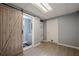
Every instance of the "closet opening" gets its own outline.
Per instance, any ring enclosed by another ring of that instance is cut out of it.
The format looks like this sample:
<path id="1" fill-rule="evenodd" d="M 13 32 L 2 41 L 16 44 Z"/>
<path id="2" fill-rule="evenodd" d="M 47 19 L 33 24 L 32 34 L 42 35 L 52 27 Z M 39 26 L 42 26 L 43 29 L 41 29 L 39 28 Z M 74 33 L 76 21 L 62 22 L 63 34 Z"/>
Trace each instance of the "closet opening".
<path id="1" fill-rule="evenodd" d="M 23 16 L 23 48 L 27 48 L 31 46 L 32 46 L 33 42 L 32 44 L 32 16 L 24 13 Z"/>

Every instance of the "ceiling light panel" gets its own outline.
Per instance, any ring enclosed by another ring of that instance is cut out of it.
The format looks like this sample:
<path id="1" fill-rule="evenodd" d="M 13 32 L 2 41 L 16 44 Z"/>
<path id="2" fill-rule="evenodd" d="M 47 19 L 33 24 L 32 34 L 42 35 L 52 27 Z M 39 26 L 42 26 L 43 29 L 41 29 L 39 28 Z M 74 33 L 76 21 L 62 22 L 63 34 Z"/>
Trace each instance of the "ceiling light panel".
<path id="1" fill-rule="evenodd" d="M 34 6 L 43 12 L 46 13 L 52 10 L 52 9 L 49 4 L 45 3 L 33 3 Z"/>
<path id="2" fill-rule="evenodd" d="M 46 3 L 42 3 L 43 6 L 49 11 L 53 10 L 52 9 L 50 5 Z"/>

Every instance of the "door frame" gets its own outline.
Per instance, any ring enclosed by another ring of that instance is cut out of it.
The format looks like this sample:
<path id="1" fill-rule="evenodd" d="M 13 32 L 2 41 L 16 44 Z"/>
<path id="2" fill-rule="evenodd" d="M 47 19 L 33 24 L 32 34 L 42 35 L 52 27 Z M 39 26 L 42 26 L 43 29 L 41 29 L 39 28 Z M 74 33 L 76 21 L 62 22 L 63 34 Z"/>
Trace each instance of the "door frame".
<path id="1" fill-rule="evenodd" d="M 34 16 L 28 15 L 30 14 L 23 13 L 23 15 L 26 15 L 27 17 L 27 15 L 31 17 L 32 18 L 31 22 L 32 20 L 31 24 L 32 22 L 32 45 L 27 48 L 23 49 L 24 50 L 25 50 L 34 46 Z M 23 24 L 22 25 L 23 27 Z"/>

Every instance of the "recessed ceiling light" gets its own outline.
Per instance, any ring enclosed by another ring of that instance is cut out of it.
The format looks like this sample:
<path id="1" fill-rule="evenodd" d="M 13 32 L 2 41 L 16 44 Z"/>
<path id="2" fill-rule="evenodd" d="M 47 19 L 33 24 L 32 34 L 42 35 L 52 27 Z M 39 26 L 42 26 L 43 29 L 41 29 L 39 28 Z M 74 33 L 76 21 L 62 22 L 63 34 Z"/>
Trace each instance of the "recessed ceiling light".
<path id="1" fill-rule="evenodd" d="M 48 3 L 32 3 L 34 6 L 43 12 L 46 13 L 52 10 L 52 9 Z"/>
<path id="2" fill-rule="evenodd" d="M 43 6 L 49 11 L 53 10 L 52 9 L 49 4 L 45 3 L 42 3 Z"/>

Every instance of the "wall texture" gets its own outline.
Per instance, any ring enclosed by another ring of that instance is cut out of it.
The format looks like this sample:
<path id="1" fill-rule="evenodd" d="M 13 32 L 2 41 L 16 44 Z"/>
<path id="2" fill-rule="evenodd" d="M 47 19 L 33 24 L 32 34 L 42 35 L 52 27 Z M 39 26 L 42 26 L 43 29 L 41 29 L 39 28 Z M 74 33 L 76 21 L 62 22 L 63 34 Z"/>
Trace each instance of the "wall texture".
<path id="1" fill-rule="evenodd" d="M 41 41 L 40 34 L 41 34 L 40 31 L 40 19 L 36 17 L 35 16 L 32 22 L 33 22 L 33 28 L 32 26 L 33 30 L 33 33 L 32 36 L 33 34 L 32 38 L 33 36 L 34 45 L 39 43 Z"/>
<path id="2" fill-rule="evenodd" d="M 47 25 L 45 20 L 43 23 L 43 39 L 46 40 L 47 40 L 47 34 L 46 36 L 47 32 Z"/>
<path id="3" fill-rule="evenodd" d="M 77 42 L 78 43 L 76 43 L 78 47 L 79 45 L 79 14 L 78 12 L 77 19 L 78 17 L 77 26 L 77 32 L 78 30 L 77 34 L 78 32 L 77 39 L 78 37 Z"/>
<path id="4" fill-rule="evenodd" d="M 40 22 L 40 38 L 42 42 L 43 39 L 43 22 Z"/>
<path id="5" fill-rule="evenodd" d="M 77 40 L 78 40 L 77 35 L 78 35 L 77 31 L 78 33 L 77 29 L 77 25 L 78 17 L 77 19 L 78 14 L 76 13 L 72 13 L 74 14 L 71 14 L 64 16 L 58 18 L 58 35 L 59 43 L 70 45 L 79 47 L 79 45 L 76 44 L 79 43 Z"/>
<path id="6" fill-rule="evenodd" d="M 57 35 L 55 32 L 56 30 L 58 30 L 58 42 L 62 44 L 71 45 L 71 46 L 79 47 L 79 13 L 77 12 L 76 13 L 71 13 L 72 14 L 64 15 L 64 16 L 57 17 L 55 19 L 52 19 L 47 21 L 47 26 L 48 28 L 47 29 L 50 29 L 46 31 L 50 32 L 51 35 L 50 35 L 47 33 L 47 37 L 50 37 L 51 38 L 51 40 L 56 40 L 55 37 Z M 56 24 L 55 24 L 56 22 L 55 21 L 57 20 L 58 28 L 56 28 L 57 27 Z M 47 40 L 50 40 L 50 39 L 47 38 Z M 56 28 L 56 29 L 55 28 Z M 56 35 L 55 34 L 56 34 Z M 54 35 L 55 35 L 55 36 Z"/>
<path id="7" fill-rule="evenodd" d="M 0 55 L 17 55 L 17 54 L 22 52 L 23 51 L 22 48 L 22 12 L 19 11 L 10 7 L 0 4 Z"/>
<path id="8" fill-rule="evenodd" d="M 58 23 L 57 19 L 55 19 L 47 21 L 46 25 L 47 23 L 47 40 L 49 41 L 53 40 L 53 42 L 58 42 Z"/>

